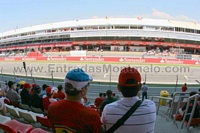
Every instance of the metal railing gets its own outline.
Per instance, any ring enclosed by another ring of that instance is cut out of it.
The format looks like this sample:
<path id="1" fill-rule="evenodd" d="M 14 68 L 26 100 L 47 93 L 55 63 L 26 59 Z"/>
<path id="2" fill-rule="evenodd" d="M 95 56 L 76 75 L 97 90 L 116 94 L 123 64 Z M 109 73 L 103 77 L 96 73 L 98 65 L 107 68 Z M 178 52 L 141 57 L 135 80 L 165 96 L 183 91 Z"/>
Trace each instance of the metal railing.
<path id="1" fill-rule="evenodd" d="M 187 125 L 186 129 L 189 130 L 189 127 L 192 121 L 193 116 L 196 108 L 198 99 L 200 96 L 199 94 L 195 94 L 195 95 L 189 97 L 187 101 L 187 104 L 185 112 L 183 118 L 181 125 L 181 129 L 182 129 L 187 115 L 189 114 L 190 115 L 189 120 L 187 124 Z M 187 113 L 190 105 L 191 100 L 193 100 L 194 98 L 194 102 L 191 113 Z"/>
<path id="2" fill-rule="evenodd" d="M 179 96 L 182 95 L 189 94 L 191 92 L 175 92 L 173 95 L 171 108 L 170 111 L 171 112 L 169 113 L 171 118 L 173 115 L 174 106 L 175 100 L 177 95 L 179 94 Z M 178 106 L 178 105 L 177 104 L 177 106 Z"/>

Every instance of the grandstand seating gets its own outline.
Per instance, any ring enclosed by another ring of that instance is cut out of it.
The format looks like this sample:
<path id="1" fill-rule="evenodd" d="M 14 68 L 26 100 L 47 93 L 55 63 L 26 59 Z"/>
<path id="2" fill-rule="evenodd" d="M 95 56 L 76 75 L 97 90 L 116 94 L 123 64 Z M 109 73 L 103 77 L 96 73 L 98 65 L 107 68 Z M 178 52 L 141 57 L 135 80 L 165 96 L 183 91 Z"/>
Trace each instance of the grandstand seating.
<path id="1" fill-rule="evenodd" d="M 46 131 L 41 129 L 42 128 L 35 128 L 37 129 L 33 129 L 30 133 L 50 133 Z"/>
<path id="2" fill-rule="evenodd" d="M 18 111 L 16 110 L 14 106 L 4 104 L 6 105 L 7 112 L 8 111 L 12 117 L 16 118 L 20 118 Z"/>
<path id="3" fill-rule="evenodd" d="M 4 123 L 10 120 L 11 120 L 11 118 L 6 116 L 0 115 L 0 123 Z"/>
<path id="4" fill-rule="evenodd" d="M 24 110 L 18 110 L 20 117 L 21 117 L 26 121 L 30 123 L 36 123 L 37 122 L 36 117 L 37 116 L 42 116 L 40 117 L 45 116 L 43 114 L 39 114 L 32 112 L 31 112 Z"/>
<path id="5" fill-rule="evenodd" d="M 8 121 L 6 123 L 2 124 L 0 124 L 0 128 L 1 128 L 7 133 L 30 133 L 33 128 L 33 126 L 29 124 L 24 124 L 15 120 L 12 120 Z"/>
<path id="6" fill-rule="evenodd" d="M 37 122 L 41 123 L 43 127 L 44 126 L 48 128 L 51 128 L 51 125 L 49 119 L 46 117 L 36 116 L 36 118 Z"/>
<path id="7" fill-rule="evenodd" d="M 34 112 L 44 114 L 44 111 L 42 109 L 33 107 L 31 105 L 31 108 Z"/>
<path id="8" fill-rule="evenodd" d="M 28 105 L 20 103 L 19 106 L 21 108 L 29 111 L 33 111 L 32 110 Z"/>

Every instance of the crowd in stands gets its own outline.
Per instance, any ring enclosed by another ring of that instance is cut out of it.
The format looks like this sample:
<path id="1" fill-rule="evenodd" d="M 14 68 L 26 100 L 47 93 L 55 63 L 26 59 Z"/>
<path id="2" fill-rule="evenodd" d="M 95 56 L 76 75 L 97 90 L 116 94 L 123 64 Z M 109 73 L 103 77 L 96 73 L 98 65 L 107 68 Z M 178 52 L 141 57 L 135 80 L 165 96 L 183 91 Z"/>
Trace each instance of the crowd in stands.
<path id="1" fill-rule="evenodd" d="M 113 132 L 118 133 L 128 132 L 153 133 L 154 131 L 156 119 L 156 107 L 154 102 L 147 99 L 147 95 L 148 87 L 145 82 L 141 85 L 141 75 L 135 68 L 127 67 L 122 69 L 119 75 L 118 80 L 118 84 L 117 89 L 123 95 L 122 99 L 111 90 L 107 90 L 106 93 L 99 93 L 99 97 L 95 98 L 94 104 L 90 102 L 87 98 L 87 92 L 89 88 L 90 82 L 92 82 L 92 77 L 79 68 L 73 69 L 67 73 L 64 81 L 64 85 L 59 85 L 56 87 L 50 86 L 46 84 L 43 84 L 42 87 L 36 84 L 35 83 L 31 85 L 30 83 L 23 81 L 22 82 L 18 76 L 16 82 L 11 81 L 7 82 L 5 87 L 0 90 L 0 103 L 5 99 L 10 102 L 5 103 L 11 104 L 18 107 L 20 103 L 27 105 L 30 107 L 39 108 L 44 111 L 50 121 L 51 126 L 53 131 L 56 132 L 56 129 L 64 126 L 64 130 L 67 132 L 88 133 L 100 133 L 104 132 L 109 133 Z M 194 118 L 199 118 L 200 116 L 199 111 L 200 103 L 196 108 Z M 6 109 L 1 103 L 0 105 L 1 114 L 6 116 Z M 183 92 L 187 91 L 187 83 L 182 88 Z M 142 90 L 142 100 L 138 97 L 138 93 Z M 183 115 L 186 105 L 181 109 Z M 191 91 L 190 96 L 198 93 L 192 92 Z M 193 107 L 194 100 L 189 104 Z M 127 118 L 123 116 L 128 116 Z M 191 109 L 188 110 L 191 112 Z M 188 116 L 186 119 L 188 120 Z"/>

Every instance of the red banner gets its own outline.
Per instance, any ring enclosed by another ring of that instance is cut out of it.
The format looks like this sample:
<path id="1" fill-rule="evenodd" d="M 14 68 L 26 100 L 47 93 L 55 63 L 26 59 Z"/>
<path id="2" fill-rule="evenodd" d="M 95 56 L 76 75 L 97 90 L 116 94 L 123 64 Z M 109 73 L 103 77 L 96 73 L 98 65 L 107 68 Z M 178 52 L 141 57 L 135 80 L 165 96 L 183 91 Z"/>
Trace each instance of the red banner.
<path id="1" fill-rule="evenodd" d="M 7 61 L 71 61 L 88 62 L 121 62 L 138 63 L 148 63 L 165 64 L 181 64 L 196 65 L 200 65 L 200 61 L 194 60 L 186 60 L 172 59 L 148 58 L 140 58 L 122 57 L 98 57 L 94 56 L 80 57 L 64 56 L 66 57 L 54 56 L 56 57 L 10 57 L 0 58 L 0 61 L 4 60 Z"/>

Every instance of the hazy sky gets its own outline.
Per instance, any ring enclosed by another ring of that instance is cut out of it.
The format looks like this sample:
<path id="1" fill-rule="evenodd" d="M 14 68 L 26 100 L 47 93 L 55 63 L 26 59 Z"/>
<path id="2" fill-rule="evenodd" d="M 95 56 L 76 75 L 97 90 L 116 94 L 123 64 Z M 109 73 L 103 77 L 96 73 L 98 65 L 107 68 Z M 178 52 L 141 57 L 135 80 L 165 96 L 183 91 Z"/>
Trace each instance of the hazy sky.
<path id="1" fill-rule="evenodd" d="M 200 0 L 0 0 L 0 32 L 16 29 L 14 28 L 21 28 L 33 25 L 43 24 L 47 23 L 63 21 L 72 20 L 93 18 L 116 17 L 136 17 L 159 18 L 184 21 L 188 21 L 200 23 Z"/>

